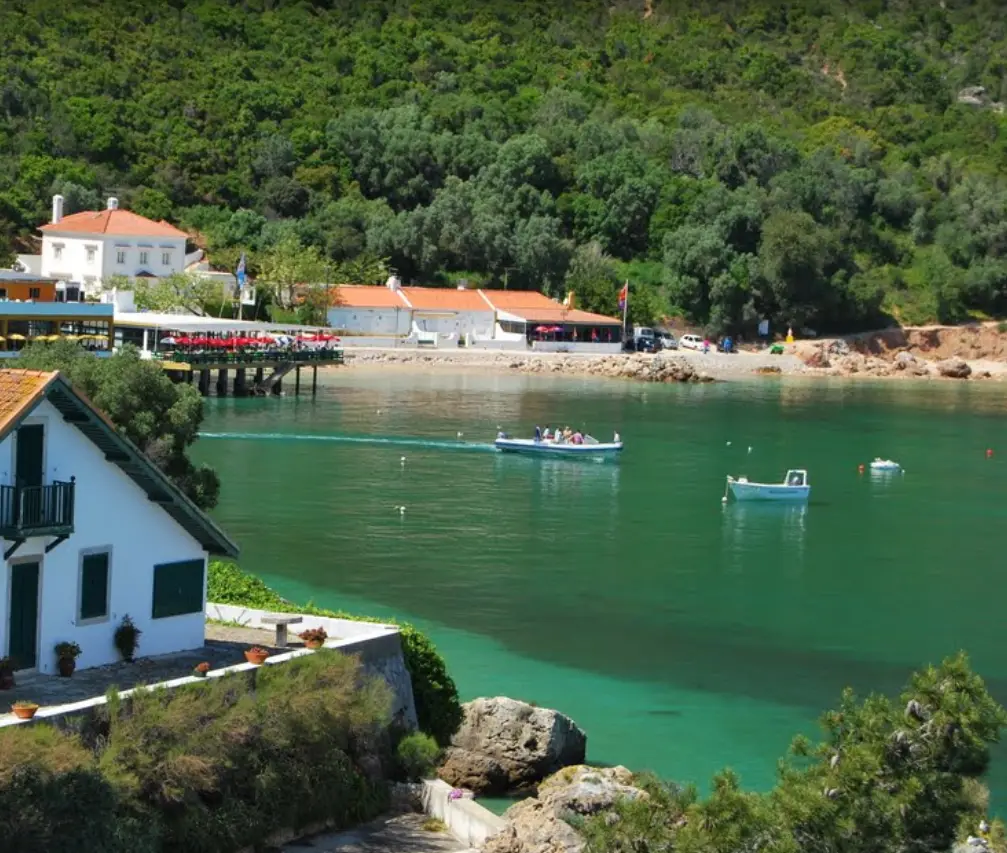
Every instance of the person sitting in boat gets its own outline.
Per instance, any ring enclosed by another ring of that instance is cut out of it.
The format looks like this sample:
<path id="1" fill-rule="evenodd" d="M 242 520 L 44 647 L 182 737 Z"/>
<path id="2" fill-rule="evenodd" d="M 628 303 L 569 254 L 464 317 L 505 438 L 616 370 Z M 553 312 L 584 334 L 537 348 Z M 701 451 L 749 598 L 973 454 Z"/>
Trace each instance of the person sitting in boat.
<path id="1" fill-rule="evenodd" d="M 582 433 L 578 431 L 573 434 L 572 439 L 572 443 L 575 445 L 582 445 L 584 441 Z"/>
<path id="2" fill-rule="evenodd" d="M 534 433 L 534 442 L 542 442 L 542 431 L 540 426 L 536 426 Z"/>
<path id="3" fill-rule="evenodd" d="M 621 442 L 621 438 L 619 433 L 615 431 L 613 439 L 613 443 L 617 444 Z"/>
<path id="4" fill-rule="evenodd" d="M 551 431 L 549 426 L 546 426 L 543 432 L 542 437 L 544 441 L 551 441 L 552 437 Z"/>
<path id="5" fill-rule="evenodd" d="M 566 426 L 563 431 L 563 439 L 565 442 L 569 442 L 573 435 L 573 433 L 570 427 Z"/>

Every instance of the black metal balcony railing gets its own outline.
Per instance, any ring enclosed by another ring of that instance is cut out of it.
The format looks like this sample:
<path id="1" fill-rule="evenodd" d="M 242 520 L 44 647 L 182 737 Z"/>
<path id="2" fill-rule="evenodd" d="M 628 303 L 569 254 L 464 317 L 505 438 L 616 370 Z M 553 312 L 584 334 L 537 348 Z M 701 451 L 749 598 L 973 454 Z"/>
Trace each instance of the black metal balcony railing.
<path id="1" fill-rule="evenodd" d="M 75 490 L 75 483 L 73 478 L 69 481 L 55 481 L 50 485 L 24 487 L 0 485 L 0 533 L 5 539 L 26 538 L 31 536 L 50 535 L 64 536 L 73 533 Z"/>

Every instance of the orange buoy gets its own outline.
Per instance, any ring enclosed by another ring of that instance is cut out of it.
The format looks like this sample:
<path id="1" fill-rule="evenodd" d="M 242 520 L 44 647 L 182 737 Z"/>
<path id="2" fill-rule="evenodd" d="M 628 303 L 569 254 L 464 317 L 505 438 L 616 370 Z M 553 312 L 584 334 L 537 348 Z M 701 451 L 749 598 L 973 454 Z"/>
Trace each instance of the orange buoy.
<path id="1" fill-rule="evenodd" d="M 864 464 L 860 464 L 858 467 L 858 472 L 862 474 L 865 470 L 865 468 Z"/>
<path id="2" fill-rule="evenodd" d="M 994 453 L 995 452 L 991 449 L 987 449 L 986 452 L 986 457 L 989 458 L 993 457 Z"/>

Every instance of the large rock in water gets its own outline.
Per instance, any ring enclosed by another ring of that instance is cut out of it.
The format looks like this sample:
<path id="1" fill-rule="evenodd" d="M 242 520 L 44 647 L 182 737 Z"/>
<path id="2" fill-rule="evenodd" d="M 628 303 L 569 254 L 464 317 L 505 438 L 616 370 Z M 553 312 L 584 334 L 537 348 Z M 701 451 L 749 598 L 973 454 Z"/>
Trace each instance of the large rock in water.
<path id="1" fill-rule="evenodd" d="M 972 372 L 970 366 L 961 358 L 954 357 L 938 362 L 936 366 L 938 371 L 941 376 L 949 378 L 968 378 Z"/>
<path id="2" fill-rule="evenodd" d="M 554 710 L 543 709 L 506 697 L 477 699 L 464 705 L 464 720 L 447 751 L 439 775 L 450 784 L 481 794 L 499 794 L 530 788 L 549 775 L 566 766 L 583 763 L 586 752 L 586 735 L 571 719 Z"/>
<path id="3" fill-rule="evenodd" d="M 585 846 L 584 838 L 571 826 L 570 819 L 588 817 L 610 809 L 620 800 L 647 797 L 647 793 L 632 785 L 633 775 L 624 767 L 598 769 L 584 766 L 566 768 L 548 779 L 540 786 L 536 797 L 523 800 L 510 808 L 503 816 L 506 823 L 504 829 L 487 841 L 482 853 L 583 853 Z"/>

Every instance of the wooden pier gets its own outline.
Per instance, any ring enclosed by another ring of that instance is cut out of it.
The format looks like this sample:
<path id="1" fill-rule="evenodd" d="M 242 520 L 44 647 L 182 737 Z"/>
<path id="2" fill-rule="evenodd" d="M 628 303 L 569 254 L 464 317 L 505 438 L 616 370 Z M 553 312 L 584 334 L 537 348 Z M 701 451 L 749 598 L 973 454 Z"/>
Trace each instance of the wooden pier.
<path id="1" fill-rule="evenodd" d="M 311 368 L 310 392 L 313 397 L 317 392 L 318 368 L 342 365 L 344 361 L 342 350 L 321 350 L 316 351 L 296 351 L 288 353 L 187 353 L 175 352 L 160 359 L 163 369 L 177 382 L 196 382 L 202 396 L 209 396 L 211 387 L 215 384 L 217 397 L 232 396 L 263 396 L 283 393 L 283 380 L 293 373 L 294 393 L 299 395 L 302 384 L 302 369 Z"/>

